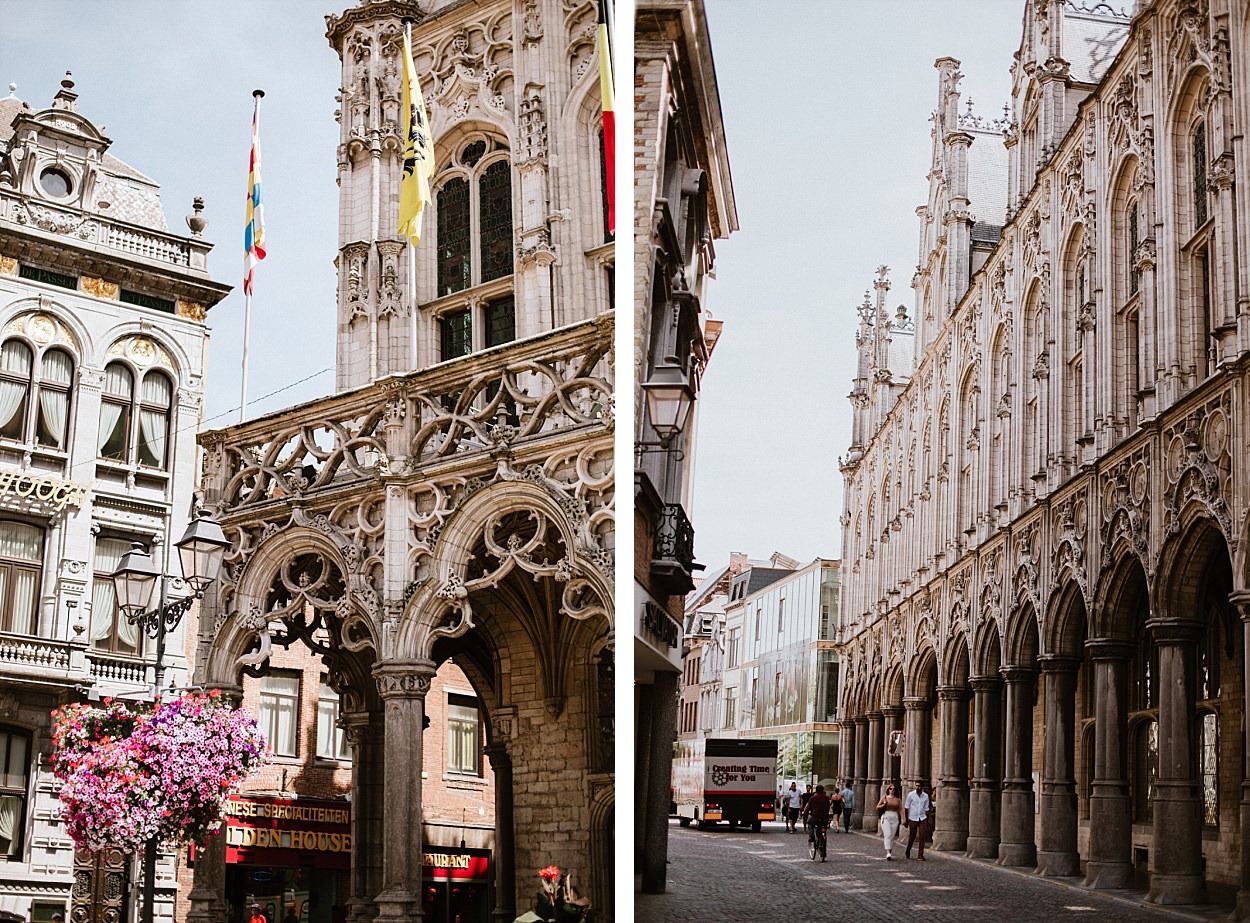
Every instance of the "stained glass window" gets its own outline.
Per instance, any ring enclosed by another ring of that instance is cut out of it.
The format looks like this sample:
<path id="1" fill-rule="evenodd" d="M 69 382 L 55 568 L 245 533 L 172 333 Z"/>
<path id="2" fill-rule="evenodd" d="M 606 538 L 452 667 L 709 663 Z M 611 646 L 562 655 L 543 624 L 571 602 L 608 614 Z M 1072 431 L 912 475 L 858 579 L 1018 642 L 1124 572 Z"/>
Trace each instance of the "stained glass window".
<path id="1" fill-rule="evenodd" d="M 470 312 L 466 310 L 450 313 L 440 318 L 441 338 L 441 359 L 444 361 L 466 355 L 472 352 L 472 344 Z"/>
<path id="2" fill-rule="evenodd" d="M 1195 127 L 1192 138 L 1193 168 L 1193 201 L 1195 219 L 1194 224 L 1195 228 L 1205 223 L 1208 217 L 1207 196 L 1207 162 L 1205 124 L 1201 122 Z"/>
<path id="3" fill-rule="evenodd" d="M 1206 712 L 1201 715 L 1201 730 L 1200 773 L 1203 803 L 1203 825 L 1212 826 L 1218 824 L 1218 726 L 1216 713 Z"/>
<path id="4" fill-rule="evenodd" d="M 470 252 L 470 230 L 469 185 L 466 179 L 456 177 L 444 184 L 437 194 L 438 273 L 438 293 L 440 297 L 465 289 L 469 286 L 471 269 Z"/>
<path id="5" fill-rule="evenodd" d="M 508 161 L 499 160 L 487 167 L 479 181 L 480 237 L 481 259 L 481 283 L 511 274 L 513 267 L 513 246 L 511 202 L 511 170 Z"/>
<path id="6" fill-rule="evenodd" d="M 1138 292 L 1139 282 L 1139 276 L 1136 266 L 1136 251 L 1140 243 L 1138 235 L 1138 203 L 1134 201 L 1129 204 L 1127 219 L 1128 243 L 1128 251 L 1127 255 L 1129 288 L 1130 294 Z"/>
<path id="7" fill-rule="evenodd" d="M 604 141 L 604 135 L 602 127 L 598 133 L 601 173 L 601 196 L 604 242 L 611 242 L 615 236 L 610 232 L 608 219 L 609 213 L 606 156 L 606 151 Z"/>
<path id="8" fill-rule="evenodd" d="M 485 141 L 478 140 L 467 145 L 462 152 L 461 157 L 461 163 L 470 167 L 475 166 L 486 152 L 486 145 Z"/>
<path id="9" fill-rule="evenodd" d="M 489 303 L 485 308 L 486 318 L 486 348 L 512 341 L 516 338 L 515 327 L 515 302 L 512 296 Z"/>

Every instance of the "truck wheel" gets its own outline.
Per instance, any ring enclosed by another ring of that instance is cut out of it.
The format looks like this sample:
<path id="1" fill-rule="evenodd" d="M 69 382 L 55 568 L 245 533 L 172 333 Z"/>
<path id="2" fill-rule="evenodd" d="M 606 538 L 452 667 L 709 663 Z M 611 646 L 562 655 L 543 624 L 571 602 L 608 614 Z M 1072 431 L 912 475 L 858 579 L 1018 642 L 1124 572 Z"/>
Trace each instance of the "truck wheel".
<path id="1" fill-rule="evenodd" d="M 752 823 L 751 828 L 753 832 L 757 833 L 761 832 L 762 828 L 762 821 L 757 820 Z"/>
<path id="2" fill-rule="evenodd" d="M 691 823 L 691 818 L 682 816 L 679 819 L 680 826 L 684 828 L 689 827 Z"/>

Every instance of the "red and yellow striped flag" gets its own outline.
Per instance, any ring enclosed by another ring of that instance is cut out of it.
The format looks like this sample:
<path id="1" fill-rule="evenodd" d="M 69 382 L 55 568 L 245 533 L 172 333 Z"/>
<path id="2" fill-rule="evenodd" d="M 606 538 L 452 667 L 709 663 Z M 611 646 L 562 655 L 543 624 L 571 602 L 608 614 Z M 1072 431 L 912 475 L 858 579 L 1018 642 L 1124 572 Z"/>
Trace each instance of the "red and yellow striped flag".
<path id="1" fill-rule="evenodd" d="M 610 38 L 606 14 L 606 4 L 611 0 L 599 0 L 598 11 L 598 42 L 601 100 L 603 120 L 604 160 L 608 215 L 607 220 L 609 233 L 615 235 L 615 181 L 614 102 Z"/>
<path id="2" fill-rule="evenodd" d="M 264 92 L 256 89 L 253 94 L 255 99 L 252 133 L 252 143 L 249 161 L 249 174 L 246 213 L 245 238 L 245 263 L 244 290 L 245 294 L 252 294 L 254 267 L 266 256 L 262 195 L 261 170 L 261 152 L 259 138 L 259 102 Z"/>

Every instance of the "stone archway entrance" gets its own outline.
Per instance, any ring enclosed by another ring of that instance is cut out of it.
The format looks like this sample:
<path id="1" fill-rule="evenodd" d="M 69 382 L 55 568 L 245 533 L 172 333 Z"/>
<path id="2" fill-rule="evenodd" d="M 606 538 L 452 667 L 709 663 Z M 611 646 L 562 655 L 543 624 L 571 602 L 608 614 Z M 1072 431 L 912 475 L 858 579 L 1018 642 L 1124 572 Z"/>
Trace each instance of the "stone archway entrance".
<path id="1" fill-rule="evenodd" d="M 589 398 L 607 395 L 605 355 L 612 330 L 589 323 L 550 337 L 543 351 L 465 359 L 460 380 L 443 367 L 385 382 L 271 419 L 208 435 L 203 498 L 232 540 L 222 580 L 206 596 L 198 637 L 196 682 L 238 694 L 241 675 L 264 672 L 274 653 L 297 640 L 319 653 L 343 705 L 342 723 L 351 742 L 353 839 L 348 920 L 422 919 L 423 785 L 423 729 L 431 683 L 439 664 L 453 657 L 472 684 L 485 719 L 484 752 L 496 775 L 493 918 L 508 922 L 528 907 L 536 870 L 552 863 L 572 872 L 603 918 L 610 920 L 613 798 L 613 476 L 611 422 Z M 222 921 L 223 859 L 210 855 L 197 860 L 189 921 Z M 508 393 L 515 411 L 507 423 L 469 407 L 470 394 Z"/>

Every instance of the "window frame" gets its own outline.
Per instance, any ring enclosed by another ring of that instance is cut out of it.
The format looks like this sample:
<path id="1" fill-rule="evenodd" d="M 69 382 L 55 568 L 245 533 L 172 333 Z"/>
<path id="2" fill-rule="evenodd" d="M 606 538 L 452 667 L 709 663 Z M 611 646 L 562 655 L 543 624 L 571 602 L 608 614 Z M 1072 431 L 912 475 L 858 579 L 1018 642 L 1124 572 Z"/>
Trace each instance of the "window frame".
<path id="1" fill-rule="evenodd" d="M 169 472 L 171 463 L 174 427 L 178 398 L 178 377 L 168 368 L 157 366 L 142 370 L 120 359 L 114 359 L 105 366 L 105 387 L 101 395 L 101 409 L 97 439 L 97 460 L 144 470 L 148 472 Z M 142 455 L 148 443 L 143 430 L 144 414 L 157 413 L 163 415 L 163 457 L 157 466 L 143 460 Z M 108 370 L 114 367 L 124 370 L 130 377 L 130 396 L 124 401 L 119 391 L 111 393 L 107 390 Z M 150 377 L 161 378 L 169 388 L 168 404 L 160 404 L 145 397 L 144 388 Z M 105 406 L 121 407 L 121 414 L 110 430 L 106 442 L 103 415 Z M 121 427 L 124 446 L 106 453 L 107 443 Z"/>
<path id="2" fill-rule="evenodd" d="M 93 624 L 97 614 L 96 609 L 97 603 L 93 585 L 91 618 L 88 623 L 87 642 L 90 650 L 102 654 L 113 656 L 141 658 L 146 654 L 146 634 L 136 626 L 136 643 L 133 650 L 120 649 L 120 626 L 125 617 L 118 606 L 115 593 L 112 598 L 112 612 L 110 618 L 111 627 L 108 636 L 108 644 L 99 644 L 91 637 Z M 125 545 L 127 551 L 136 538 L 113 534 L 102 534 L 96 537 L 92 550 L 93 581 L 112 588 L 112 573 L 116 568 L 106 571 L 96 569 L 100 565 L 99 554 L 101 542 L 115 542 Z"/>
<path id="3" fill-rule="evenodd" d="M 26 841 L 24 835 L 30 798 L 33 740 L 33 735 L 29 730 L 9 725 L 0 725 L 0 737 L 4 738 L 0 751 L 0 797 L 13 797 L 19 800 L 20 806 L 15 823 L 15 832 L 8 854 L 0 854 L 0 861 L 22 861 Z M 20 786 L 10 784 L 11 778 L 12 743 L 15 737 L 24 741 L 24 754 Z"/>
<path id="4" fill-rule="evenodd" d="M 299 671 L 289 670 L 274 670 L 261 678 L 259 693 L 258 722 L 267 739 L 274 756 L 280 759 L 299 759 L 301 742 L 301 732 L 300 721 L 303 689 L 303 676 Z M 293 702 L 293 712 L 292 729 L 293 743 L 289 752 L 280 751 L 276 745 L 278 725 L 281 713 L 278 707 L 283 702 Z M 278 679 L 294 679 L 296 684 L 294 694 L 266 688 L 267 682 Z"/>
<path id="5" fill-rule="evenodd" d="M 457 140 L 452 156 L 447 158 L 432 184 L 432 196 L 435 212 L 436 244 L 435 299 L 463 293 L 485 284 L 512 277 L 515 273 L 515 202 L 516 186 L 510 151 L 505 140 L 482 133 L 473 133 Z M 492 229 L 484 223 L 484 209 L 490 200 L 490 190 L 483 187 L 488 176 L 507 176 L 507 221 L 497 223 L 508 230 L 506 234 L 500 233 L 498 241 L 487 241 L 484 235 Z M 467 240 L 467 253 L 457 250 L 456 258 L 468 257 L 467 273 L 462 272 L 456 281 L 443 275 L 443 247 L 448 235 L 462 230 Z M 452 226 L 447 210 L 453 204 L 460 210 L 461 202 L 439 201 L 458 179 L 467 185 L 464 208 L 467 212 L 467 227 L 458 222 Z M 493 274 L 484 265 L 487 245 L 498 244 L 507 238 L 507 269 Z M 507 165 L 502 170 L 497 166 L 502 163 Z M 484 144 L 484 151 L 475 149 Z"/>
<path id="6" fill-rule="evenodd" d="M 319 759 L 341 762 L 351 762 L 352 755 L 346 732 L 339 724 L 342 717 L 342 698 L 327 682 L 324 674 L 319 678 L 317 710 L 315 757 Z M 323 733 L 323 722 L 327 717 L 330 721 L 329 747 Z"/>
<path id="7" fill-rule="evenodd" d="M 480 699 L 475 695 L 463 692 L 447 691 L 445 700 L 446 746 L 445 771 L 450 776 L 481 778 L 483 773 L 482 757 L 483 741 L 482 736 L 483 728 Z M 472 768 L 465 768 L 468 763 L 461 758 L 465 755 L 464 748 L 471 736 L 474 744 L 470 751 L 472 755 Z M 473 710 L 474 718 L 470 720 L 462 716 L 453 716 L 453 707 Z"/>

